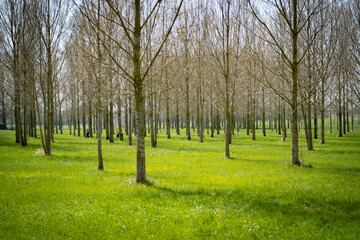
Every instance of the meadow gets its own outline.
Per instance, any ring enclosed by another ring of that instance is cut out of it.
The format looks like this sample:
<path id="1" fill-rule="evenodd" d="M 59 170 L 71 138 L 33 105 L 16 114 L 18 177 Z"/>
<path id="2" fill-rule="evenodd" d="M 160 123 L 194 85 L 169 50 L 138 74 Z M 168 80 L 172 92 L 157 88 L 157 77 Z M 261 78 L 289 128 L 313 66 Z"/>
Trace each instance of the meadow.
<path id="1" fill-rule="evenodd" d="M 160 133 L 156 150 L 150 147 L 150 138 L 146 137 L 146 154 L 147 174 L 150 184 L 135 184 L 136 162 L 136 145 L 129 146 L 126 137 L 124 142 L 110 143 L 103 138 L 104 171 L 97 171 L 97 151 L 95 138 L 88 139 L 64 134 L 55 136 L 56 142 L 52 144 L 53 156 L 43 156 L 39 139 L 30 138 L 28 148 L 14 143 L 14 131 L 4 130 L 0 132 L 0 239 L 281 239 L 360 239 L 360 129 L 357 125 L 356 131 L 339 138 L 336 132 L 326 134 L 326 145 L 321 145 L 319 139 L 314 141 L 314 151 L 307 151 L 303 134 L 300 140 L 300 157 L 307 167 L 298 167 L 289 165 L 291 157 L 290 139 L 285 143 L 275 132 L 267 131 L 268 137 L 261 136 L 261 130 L 257 130 L 257 140 L 253 142 L 243 129 L 234 137 L 230 148 L 232 159 L 224 158 L 224 133 L 211 138 L 205 135 L 204 143 L 200 143 L 194 133 L 191 141 L 186 140 L 184 129 L 179 137 L 172 131 L 171 139 L 167 139 L 164 131 Z"/>

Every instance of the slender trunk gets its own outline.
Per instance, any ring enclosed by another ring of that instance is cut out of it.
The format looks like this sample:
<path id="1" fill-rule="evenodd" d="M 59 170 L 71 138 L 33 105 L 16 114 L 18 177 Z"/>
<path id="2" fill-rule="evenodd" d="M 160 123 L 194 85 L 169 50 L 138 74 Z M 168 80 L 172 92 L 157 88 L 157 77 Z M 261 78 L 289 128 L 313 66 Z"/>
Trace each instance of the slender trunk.
<path id="1" fill-rule="evenodd" d="M 89 104 L 89 114 L 88 118 L 89 124 L 89 133 L 90 137 L 93 137 L 93 133 L 92 124 L 93 124 L 92 119 L 92 102 L 90 99 Z"/>
<path id="2" fill-rule="evenodd" d="M 250 102 L 248 98 L 247 104 L 247 108 L 246 121 L 246 135 L 249 135 L 250 129 Z"/>
<path id="3" fill-rule="evenodd" d="M 27 118 L 27 110 L 26 105 L 24 102 L 23 113 L 24 124 L 23 135 L 21 145 L 23 146 L 27 146 L 27 120 L 26 122 Z M 26 97 L 26 92 L 25 94 L 25 99 Z"/>
<path id="4" fill-rule="evenodd" d="M 131 104 L 132 106 L 132 100 L 130 96 L 128 100 L 129 104 L 128 111 L 129 111 L 128 116 L 129 117 L 128 122 L 129 139 L 128 140 L 129 142 L 128 143 L 131 147 L 132 143 L 132 108 Z"/>
<path id="5" fill-rule="evenodd" d="M 110 127 L 109 125 L 110 129 L 109 129 L 110 131 L 109 142 L 114 142 L 114 121 L 113 114 L 114 116 L 113 109 L 113 101 L 110 101 L 110 106 L 109 104 L 110 109 L 109 113 L 110 115 Z"/>
<path id="6" fill-rule="evenodd" d="M 83 137 L 86 137 L 86 111 L 85 96 L 85 87 L 83 82 L 82 86 L 83 84 L 82 95 L 82 115 L 83 131 Z"/>
<path id="7" fill-rule="evenodd" d="M 213 102 L 212 97 L 212 93 L 211 93 L 210 112 L 211 128 L 211 137 L 214 137 L 214 130 L 215 120 L 213 114 L 213 109 L 212 100 Z"/>
<path id="8" fill-rule="evenodd" d="M 343 101 L 342 110 L 343 112 L 342 111 L 343 120 L 343 133 L 345 136 L 346 132 L 346 102 L 345 98 L 346 100 L 345 90 L 345 86 L 343 86 L 343 96 L 342 94 L 343 98 L 342 97 Z"/>
<path id="9" fill-rule="evenodd" d="M 166 128 L 167 138 L 169 139 L 171 138 L 170 131 L 170 116 L 169 99 L 169 94 L 167 91 L 166 96 L 166 104 L 165 102 L 166 106 Z M 168 83 L 167 74 L 165 74 L 166 80 L 166 85 L 168 89 Z"/>
<path id="10" fill-rule="evenodd" d="M 339 132 L 339 137 L 340 137 L 344 136 L 342 134 L 342 114 L 341 97 L 341 83 L 340 76 L 339 76 L 338 93 L 338 119 L 337 124 Z"/>
<path id="11" fill-rule="evenodd" d="M 351 127 L 353 133 L 354 131 L 354 109 L 353 102 L 350 104 L 352 104 L 351 107 Z"/>
<path id="12" fill-rule="evenodd" d="M 251 123 L 252 122 L 251 128 L 252 126 L 252 140 L 254 141 L 256 140 L 256 136 L 254 135 L 256 135 L 255 124 L 255 116 L 256 118 L 255 110 L 256 112 L 255 107 L 255 90 L 254 92 L 252 98 L 252 111 L 250 112 L 252 112 L 251 116 L 252 114 L 251 121 L 252 119 Z M 253 88 L 255 89 L 255 87 Z"/>
<path id="13" fill-rule="evenodd" d="M 330 133 L 332 133 L 332 127 L 333 123 L 332 116 L 331 105 L 330 107 L 330 114 L 329 112 L 330 118 Z"/>
<path id="14" fill-rule="evenodd" d="M 292 34 L 292 66 L 291 64 L 292 70 L 292 100 L 291 104 L 292 114 L 292 132 L 291 130 L 292 136 L 292 164 L 296 165 L 300 165 L 299 155 L 298 142 L 298 99 L 298 58 L 297 54 L 298 48 L 297 43 L 298 45 L 298 32 L 297 23 L 298 25 L 297 18 L 297 0 L 292 0 L 293 10 L 293 26 L 294 28 Z"/>
<path id="15" fill-rule="evenodd" d="M 347 130 L 348 134 L 350 131 L 349 116 L 349 97 L 348 99 L 349 93 L 348 89 L 347 87 L 347 92 L 346 97 L 347 95 L 346 100 L 346 116 Z"/>
<path id="16" fill-rule="evenodd" d="M 307 116 L 308 119 L 307 124 L 307 142 L 307 149 L 309 150 L 313 150 L 313 146 L 312 131 L 312 124 L 311 107 L 311 101 L 309 97 L 307 108 L 308 111 Z M 306 121 L 304 117 L 304 122 Z M 315 133 L 315 130 L 314 131 Z"/>
<path id="17" fill-rule="evenodd" d="M 180 135 L 180 131 L 179 120 L 180 122 L 179 117 L 179 104 L 178 99 L 178 95 L 176 92 L 176 123 L 175 121 L 176 131 L 177 135 Z"/>
<path id="18" fill-rule="evenodd" d="M 107 104 L 105 107 L 105 116 L 104 114 L 105 120 L 105 125 L 106 135 L 106 139 L 109 140 L 110 138 L 110 134 L 109 119 L 109 107 Z"/>
<path id="19" fill-rule="evenodd" d="M 119 135 L 120 141 L 123 141 L 123 137 L 122 124 L 122 115 L 121 113 L 122 111 L 121 96 L 119 96 L 118 103 L 118 125 Z"/>
<path id="20" fill-rule="evenodd" d="M 278 134 L 281 135 L 281 121 L 282 123 L 281 114 L 281 106 L 280 99 L 279 97 L 278 104 L 278 129 L 277 127 L 278 131 Z"/>
<path id="21" fill-rule="evenodd" d="M 283 121 L 282 120 L 283 135 L 283 142 L 287 141 L 286 140 L 287 135 L 286 124 L 286 119 L 285 108 L 285 104 L 283 104 L 283 106 L 282 110 L 284 111 L 282 113 L 283 117 L 282 115 Z"/>
<path id="22" fill-rule="evenodd" d="M 37 126 L 36 109 L 35 111 L 36 106 L 35 105 L 33 112 L 33 119 L 34 135 L 33 134 L 34 138 L 37 138 Z M 59 120 L 62 121 L 62 120 L 63 119 Z M 61 132 L 62 134 L 62 129 Z M 61 106 L 60 107 L 61 109 Z"/>
<path id="23" fill-rule="evenodd" d="M 126 98 L 125 101 L 125 134 L 128 135 L 129 133 L 129 132 L 128 125 L 129 127 L 128 118 L 129 120 L 128 111 L 128 98 Z"/>
<path id="24" fill-rule="evenodd" d="M 149 115 L 150 133 L 151 141 L 151 147 L 154 148 L 156 147 L 155 142 L 155 137 L 154 120 L 154 101 L 153 96 L 150 96 L 149 99 L 149 106 L 150 110 Z M 150 91 L 152 91 L 152 87 L 150 87 Z M 155 104 L 156 106 L 156 102 L 155 100 Z"/>
<path id="25" fill-rule="evenodd" d="M 3 87 L 1 94 L 2 92 L 2 124 L 5 125 L 6 128 L 6 109 L 5 94 L 5 90 L 2 85 L 2 89 Z"/>
<path id="26" fill-rule="evenodd" d="M 265 109 L 265 96 L 264 89 L 262 89 L 262 130 L 263 136 L 266 136 L 266 125 L 265 127 L 266 122 Z"/>
<path id="27" fill-rule="evenodd" d="M 97 68 L 97 75 L 96 79 L 97 85 L 97 122 L 97 137 L 98 157 L 98 170 L 104 170 L 103 162 L 102 149 L 101 135 L 102 133 L 102 126 L 101 115 L 102 117 L 101 108 L 101 86 L 102 76 L 101 72 L 102 56 L 100 48 L 100 0 L 98 0 L 98 7 L 97 12 L 98 10 L 97 27 L 97 53 L 98 57 Z"/>
<path id="28" fill-rule="evenodd" d="M 324 75 L 321 79 L 321 108 L 320 112 L 321 118 L 321 144 L 325 144 L 325 79 Z"/>
<path id="29" fill-rule="evenodd" d="M 308 123 L 307 119 L 308 117 L 306 113 L 305 106 L 304 108 L 304 103 L 302 103 L 301 106 L 302 113 L 303 115 L 304 123 L 305 137 L 307 144 L 308 147 L 309 145 L 309 136 Z M 310 132 L 311 134 L 311 131 Z"/>
<path id="30" fill-rule="evenodd" d="M 317 97 L 316 92 L 315 90 L 314 97 L 314 139 L 318 139 L 318 125 L 317 110 Z"/>
<path id="31" fill-rule="evenodd" d="M 154 102 L 154 108 L 155 112 L 154 115 L 155 113 L 154 119 L 155 117 L 154 126 L 154 139 L 153 146 L 156 147 L 157 147 L 157 140 L 158 128 L 158 124 L 159 114 L 157 100 L 157 96 L 155 93 Z M 159 102 L 159 109 L 160 107 L 160 100 Z"/>
<path id="32" fill-rule="evenodd" d="M 79 98 L 81 97 L 77 96 L 77 121 L 78 127 L 77 125 L 78 131 L 78 135 L 80 138 L 81 134 L 81 130 L 80 115 L 80 102 Z"/>

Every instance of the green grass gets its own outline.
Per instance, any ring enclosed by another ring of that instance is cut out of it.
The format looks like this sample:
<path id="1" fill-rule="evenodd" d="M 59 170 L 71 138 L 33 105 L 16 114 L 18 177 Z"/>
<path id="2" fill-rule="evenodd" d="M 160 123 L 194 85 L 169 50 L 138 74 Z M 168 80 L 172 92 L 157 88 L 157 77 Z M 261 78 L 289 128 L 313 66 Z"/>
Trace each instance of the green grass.
<path id="1" fill-rule="evenodd" d="M 147 175 L 151 182 L 150 186 L 134 183 L 136 169 L 135 154 L 136 146 L 127 146 L 127 137 L 123 143 L 117 139 L 115 143 L 103 142 L 105 172 L 97 171 L 97 155 L 96 140 L 66 135 L 56 135 L 56 143 L 52 144 L 53 156 L 39 156 L 34 153 L 41 147 L 39 139 L 29 139 L 29 147 L 14 144 L 14 131 L 0 131 L 0 239 L 182 239 L 360 239 L 360 131 L 358 127 L 355 132 L 340 138 L 336 137 L 336 133 L 326 135 L 326 144 L 321 146 L 319 140 L 314 141 L 315 151 L 307 151 L 302 134 L 300 157 L 313 168 L 289 166 L 291 156 L 290 139 L 284 144 L 280 136 L 270 130 L 265 138 L 257 131 L 257 141 L 253 142 L 243 129 L 235 136 L 231 148 L 232 160 L 224 157 L 224 134 L 210 138 L 207 134 L 204 143 L 199 143 L 193 131 L 193 140 L 187 142 L 184 129 L 179 137 L 172 131 L 172 138 L 167 140 L 163 131 L 160 135 L 157 149 L 151 149 L 148 136 L 146 142 L 146 157 Z"/>

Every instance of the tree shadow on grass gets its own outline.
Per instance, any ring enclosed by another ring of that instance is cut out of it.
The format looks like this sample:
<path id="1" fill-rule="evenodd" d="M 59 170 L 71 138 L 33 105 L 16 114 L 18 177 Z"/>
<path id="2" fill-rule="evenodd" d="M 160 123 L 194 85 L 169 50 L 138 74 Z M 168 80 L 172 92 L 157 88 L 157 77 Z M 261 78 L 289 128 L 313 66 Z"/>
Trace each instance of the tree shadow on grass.
<path id="1" fill-rule="evenodd" d="M 350 200 L 342 199 L 324 201 L 321 197 L 317 198 L 305 193 L 301 194 L 297 193 L 291 194 L 287 193 L 279 194 L 274 194 L 268 190 L 260 188 L 240 188 L 224 191 L 226 190 L 200 188 L 190 189 L 174 189 L 156 184 L 153 184 L 152 187 L 162 192 L 165 192 L 175 198 L 180 196 L 184 196 L 189 199 L 189 204 L 193 204 L 195 198 L 197 203 L 203 204 L 209 208 L 212 208 L 209 198 L 212 198 L 212 204 L 217 202 L 222 204 L 220 205 L 212 206 L 217 208 L 232 209 L 237 212 L 240 210 L 251 213 L 257 212 L 275 218 L 276 215 L 281 215 L 289 219 L 306 220 L 311 219 L 320 223 L 327 223 L 331 224 L 335 222 L 351 222 L 360 219 L 360 212 L 358 207 L 360 204 L 360 200 Z"/>

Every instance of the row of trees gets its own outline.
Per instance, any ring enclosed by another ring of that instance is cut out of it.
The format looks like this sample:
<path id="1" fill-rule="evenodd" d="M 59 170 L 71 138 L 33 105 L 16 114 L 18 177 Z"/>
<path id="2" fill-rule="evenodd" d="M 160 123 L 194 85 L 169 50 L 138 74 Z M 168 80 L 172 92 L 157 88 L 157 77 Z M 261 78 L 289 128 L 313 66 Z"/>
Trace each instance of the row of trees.
<path id="1" fill-rule="evenodd" d="M 235 1 L 231 0 L 197 1 L 178 0 L 166 1 L 141 1 L 85 0 L 72 2 L 57 0 L 5 0 L 1 5 L 1 43 L 0 54 L 2 65 L 0 73 L 3 122 L 6 122 L 6 112 L 14 113 L 16 142 L 27 145 L 27 137 L 36 137 L 39 131 L 45 154 L 51 155 L 51 142 L 55 140 L 54 133 L 63 132 L 63 125 L 68 125 L 69 133 L 85 137 L 87 128 L 91 137 L 96 133 L 98 148 L 99 170 L 103 169 L 101 134 L 104 128 L 107 140 L 114 142 L 115 128 L 119 131 L 120 141 L 127 135 L 130 146 L 134 133 L 136 137 L 137 153 L 137 182 L 146 181 L 145 158 L 145 139 L 147 127 L 152 147 L 157 147 L 157 133 L 163 127 L 166 131 L 167 137 L 171 139 L 170 128 L 175 128 L 178 135 L 181 128 L 185 128 L 188 141 L 192 139 L 194 130 L 200 142 L 204 141 L 205 130 L 213 138 L 223 127 L 225 135 L 225 155 L 230 158 L 230 147 L 233 135 L 243 127 L 255 141 L 255 129 L 262 127 L 262 135 L 266 137 L 266 130 L 275 128 L 285 141 L 289 126 L 292 140 L 292 164 L 300 165 L 298 143 L 299 119 L 303 119 L 308 150 L 313 150 L 313 138 L 321 138 L 321 144 L 325 144 L 325 118 L 330 118 L 330 132 L 336 119 L 339 136 L 349 132 L 357 115 L 360 102 L 359 95 L 360 20 L 359 1 L 296 0 L 270 1 Z"/>

